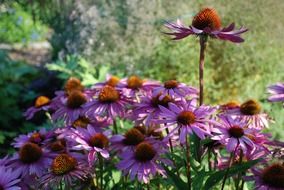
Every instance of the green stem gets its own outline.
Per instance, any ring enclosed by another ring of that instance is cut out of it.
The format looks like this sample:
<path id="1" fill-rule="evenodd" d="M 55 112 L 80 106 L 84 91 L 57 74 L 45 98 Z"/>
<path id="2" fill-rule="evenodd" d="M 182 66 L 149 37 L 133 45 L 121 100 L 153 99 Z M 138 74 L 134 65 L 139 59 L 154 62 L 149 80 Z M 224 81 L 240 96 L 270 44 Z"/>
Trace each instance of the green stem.
<path id="1" fill-rule="evenodd" d="M 231 166 L 231 163 L 233 159 L 234 155 L 234 153 L 231 153 L 228 163 L 228 166 L 225 173 L 222 184 L 221 190 L 224 190 L 226 179 L 228 178 L 229 170 Z"/>
<path id="2" fill-rule="evenodd" d="M 114 132 L 116 134 L 118 134 L 118 130 L 117 123 L 115 118 L 113 118 L 113 122 Z"/>
<path id="3" fill-rule="evenodd" d="M 187 176 L 188 186 L 188 190 L 191 190 L 191 172 L 190 157 L 190 145 L 187 136 L 186 138 L 186 164 Z"/>
<path id="4" fill-rule="evenodd" d="M 103 169 L 103 159 L 101 155 L 98 155 L 99 161 L 100 175 L 100 189 L 103 190 L 103 172 L 104 174 Z"/>

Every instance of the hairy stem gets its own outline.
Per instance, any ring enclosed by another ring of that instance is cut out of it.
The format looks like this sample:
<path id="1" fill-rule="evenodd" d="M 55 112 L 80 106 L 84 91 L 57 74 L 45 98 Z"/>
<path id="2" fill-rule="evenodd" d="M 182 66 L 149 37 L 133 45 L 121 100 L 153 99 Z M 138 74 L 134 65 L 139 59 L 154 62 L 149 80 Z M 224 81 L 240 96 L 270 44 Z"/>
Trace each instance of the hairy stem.
<path id="1" fill-rule="evenodd" d="M 199 68 L 199 105 L 201 106 L 203 104 L 204 92 L 204 81 L 203 77 L 204 69 L 205 51 L 207 44 L 207 42 L 208 36 L 200 36 L 200 51 Z"/>

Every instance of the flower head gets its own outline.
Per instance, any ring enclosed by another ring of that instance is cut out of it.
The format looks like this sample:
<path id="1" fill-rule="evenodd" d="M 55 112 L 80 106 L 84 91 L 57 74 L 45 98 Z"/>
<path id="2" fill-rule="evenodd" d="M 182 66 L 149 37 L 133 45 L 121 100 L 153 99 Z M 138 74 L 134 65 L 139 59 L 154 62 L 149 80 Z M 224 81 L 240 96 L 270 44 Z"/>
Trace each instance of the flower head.
<path id="1" fill-rule="evenodd" d="M 41 96 L 37 97 L 35 101 L 34 106 L 30 107 L 24 114 L 24 115 L 28 120 L 32 118 L 33 118 L 34 114 L 38 112 L 43 110 L 44 111 L 48 111 L 51 107 L 50 105 L 51 101 L 48 97 L 44 96 Z"/>
<path id="2" fill-rule="evenodd" d="M 238 30 L 234 30 L 235 26 L 233 22 L 229 27 L 221 28 L 221 20 L 219 16 L 215 10 L 211 8 L 205 8 L 200 11 L 200 12 L 196 14 L 194 18 L 193 17 L 192 25 L 187 27 L 179 20 L 178 19 L 176 23 L 170 22 L 168 22 L 164 25 L 173 32 L 171 32 L 165 33 L 172 36 L 174 36 L 173 40 L 178 40 L 186 37 L 190 35 L 199 35 L 197 36 L 203 35 L 224 40 L 228 40 L 235 43 L 239 43 L 245 41 L 239 35 L 247 31 L 248 30 L 242 27 Z"/>
<path id="3" fill-rule="evenodd" d="M 216 123 L 208 117 L 214 112 L 214 109 L 203 105 L 197 108 L 194 101 L 188 101 L 190 102 L 183 101 L 183 104 L 179 105 L 179 106 L 170 102 L 168 108 L 160 106 L 161 112 L 160 117 L 157 121 L 157 123 L 165 123 L 165 126 L 160 129 L 171 127 L 175 126 L 170 133 L 170 135 L 175 133 L 178 130 L 180 130 L 180 141 L 183 145 L 186 141 L 187 134 L 191 134 L 195 133 L 199 138 L 204 139 L 208 134 L 210 137 L 210 132 L 209 123 Z"/>
<path id="4" fill-rule="evenodd" d="M 36 144 L 35 143 L 27 142 L 21 146 L 18 152 L 14 154 L 14 155 L 11 159 L 10 167 L 11 165 L 11 167 L 19 169 L 19 171 L 23 176 L 28 175 L 35 175 L 39 177 L 45 173 L 47 165 L 51 162 L 50 155 L 47 151 Z"/>
<path id="5" fill-rule="evenodd" d="M 135 149 L 127 149 L 119 156 L 123 159 L 117 164 L 117 168 L 123 171 L 124 176 L 125 175 L 129 174 L 131 180 L 132 180 L 137 176 L 138 180 L 145 183 L 149 183 L 150 179 L 156 175 L 157 174 L 159 174 L 166 178 L 166 174 L 165 171 L 161 165 L 163 163 L 167 165 L 171 164 L 169 160 L 165 159 L 160 156 L 165 153 L 167 150 L 161 141 L 154 143 L 149 142 L 147 141 L 143 141 L 136 146 Z"/>
<path id="6" fill-rule="evenodd" d="M 68 136 L 70 140 L 75 142 L 75 145 L 71 148 L 74 150 L 84 150 L 88 151 L 88 160 L 90 165 L 93 165 L 94 163 L 97 159 L 98 154 L 105 158 L 109 158 L 108 145 L 109 147 L 109 140 L 108 136 L 109 136 L 111 132 L 109 131 L 101 132 L 97 131 L 91 126 L 87 126 L 86 130 L 83 128 L 71 129 L 73 133 Z"/>
<path id="7" fill-rule="evenodd" d="M 284 165 L 282 164 L 276 163 L 267 167 L 260 171 L 255 171 L 254 173 L 255 185 L 256 189 L 267 190 L 280 190 L 284 189 L 284 182 L 283 184 L 284 178 Z"/>
<path id="8" fill-rule="evenodd" d="M 198 91 L 196 88 L 189 86 L 186 85 L 186 84 L 179 82 L 175 80 L 169 80 L 165 82 L 164 82 L 163 86 L 160 86 L 153 89 L 153 96 L 155 96 L 159 95 L 159 98 L 162 99 L 166 96 L 170 96 L 172 98 L 180 98 L 188 96 L 191 96 L 191 98 L 196 98 L 198 95 Z"/>
<path id="9" fill-rule="evenodd" d="M 87 103 L 84 107 L 86 110 L 86 114 L 90 116 L 92 119 L 92 117 L 103 116 L 109 117 L 113 119 L 117 116 L 119 116 L 123 117 L 125 113 L 125 108 L 129 101 L 128 100 L 122 93 L 122 92 L 111 86 L 107 85 L 103 87 L 100 90 L 91 101 Z"/>
<path id="10" fill-rule="evenodd" d="M 18 190 L 22 189 L 18 186 L 20 181 L 21 181 L 20 176 L 20 170 L 12 170 L 11 168 L 3 167 L 5 166 L 0 166 L 0 189 L 3 190 Z"/>
<path id="11" fill-rule="evenodd" d="M 283 107 L 284 105 L 284 83 L 279 82 L 274 85 L 272 85 L 268 87 L 268 91 L 271 95 L 268 99 L 269 101 L 274 102 L 283 102 Z"/>
<path id="12" fill-rule="evenodd" d="M 261 107 L 260 103 L 255 100 L 251 99 L 252 100 L 247 100 L 247 101 L 243 103 L 238 107 L 233 108 L 225 111 L 225 114 L 227 114 L 237 118 L 245 123 L 248 123 L 248 127 L 259 129 L 261 129 L 264 127 L 268 127 L 268 123 L 269 119 L 267 114 L 261 112 Z"/>
<path id="13" fill-rule="evenodd" d="M 52 114 L 52 119 L 56 121 L 59 120 L 64 120 L 65 124 L 67 125 L 71 124 L 81 116 L 84 115 L 85 111 L 83 107 L 83 106 L 88 100 L 89 99 L 87 95 L 84 93 L 80 91 L 72 91 L 68 96 L 61 99 L 57 103 L 57 108 L 55 112 L 55 113 Z"/>
<path id="14" fill-rule="evenodd" d="M 254 151 L 255 149 L 255 145 L 251 138 L 254 137 L 254 129 L 247 128 L 247 124 L 239 121 L 229 116 L 220 116 L 220 125 L 215 128 L 212 129 L 213 133 L 215 133 L 215 136 L 211 137 L 214 140 L 218 140 L 221 144 L 225 145 L 228 152 L 235 152 L 235 155 L 236 154 L 238 150 L 242 150 L 245 154 L 249 151 Z"/>
<path id="15" fill-rule="evenodd" d="M 49 172 L 44 175 L 40 178 L 40 183 L 45 187 L 59 186 L 62 182 L 69 188 L 66 189 L 73 189 L 71 188 L 75 183 L 75 181 L 81 180 L 85 180 L 87 176 L 89 171 L 90 171 L 87 164 L 86 164 L 84 156 L 77 153 L 63 153 L 58 155 L 53 159 L 51 164 L 50 165 Z"/>

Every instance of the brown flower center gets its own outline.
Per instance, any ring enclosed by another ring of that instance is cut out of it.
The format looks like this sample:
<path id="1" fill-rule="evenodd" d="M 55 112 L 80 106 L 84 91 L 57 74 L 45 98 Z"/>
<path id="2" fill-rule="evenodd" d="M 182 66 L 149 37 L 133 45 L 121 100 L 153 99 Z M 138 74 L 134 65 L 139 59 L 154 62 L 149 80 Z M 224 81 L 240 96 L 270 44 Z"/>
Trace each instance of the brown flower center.
<path id="1" fill-rule="evenodd" d="M 85 96 L 82 92 L 78 91 L 74 91 L 68 96 L 67 103 L 67 107 L 71 109 L 76 109 L 80 107 L 82 105 L 87 102 L 87 100 Z"/>
<path id="2" fill-rule="evenodd" d="M 34 132 L 36 133 L 33 133 L 29 139 L 29 143 L 30 142 L 37 144 L 43 141 L 45 137 L 39 133 L 38 132 Z"/>
<path id="3" fill-rule="evenodd" d="M 51 165 L 51 169 L 54 174 L 57 175 L 63 175 L 70 172 L 70 171 L 74 170 L 77 165 L 78 164 L 76 159 L 71 156 L 67 154 L 60 154 L 54 159 Z"/>
<path id="4" fill-rule="evenodd" d="M 90 120 L 86 117 L 82 116 L 81 115 L 78 119 L 73 122 L 72 126 L 76 128 L 79 127 L 83 128 L 87 128 L 87 126 L 90 122 Z"/>
<path id="5" fill-rule="evenodd" d="M 265 169 L 262 174 L 262 179 L 264 183 L 270 187 L 277 188 L 284 188 L 284 166 L 280 164 L 275 164 Z"/>
<path id="6" fill-rule="evenodd" d="M 179 83 L 175 80 L 168 80 L 170 81 L 166 81 L 164 84 L 164 87 L 167 89 L 172 89 L 177 87 Z"/>
<path id="7" fill-rule="evenodd" d="M 25 143 L 20 149 L 19 152 L 19 156 L 21 161 L 26 164 L 30 164 L 35 162 L 39 160 L 41 158 L 42 154 L 42 149 L 36 144 L 28 142 L 29 143 Z"/>
<path id="8" fill-rule="evenodd" d="M 66 141 L 63 139 L 60 139 L 56 140 L 57 141 L 51 143 L 50 145 L 50 149 L 54 152 L 57 152 L 65 150 L 66 145 Z"/>
<path id="9" fill-rule="evenodd" d="M 244 135 L 244 131 L 243 128 L 242 128 L 238 126 L 232 126 L 228 131 L 230 136 L 235 138 L 239 138 L 243 136 Z"/>
<path id="10" fill-rule="evenodd" d="M 101 133 L 100 133 L 93 135 L 89 140 L 89 144 L 94 147 L 100 148 L 103 149 L 101 148 L 106 148 L 108 146 L 109 142 L 108 138 L 103 134 Z"/>
<path id="11" fill-rule="evenodd" d="M 193 112 L 189 111 L 182 111 L 177 117 L 177 122 L 183 125 L 189 125 L 194 123 L 195 121 L 195 114 Z"/>
<path id="12" fill-rule="evenodd" d="M 229 101 L 231 102 L 227 102 L 226 104 L 221 105 L 221 108 L 224 109 L 232 109 L 240 107 L 240 104 L 236 101 Z"/>
<path id="13" fill-rule="evenodd" d="M 105 103 L 109 103 L 116 102 L 120 97 L 119 93 L 116 89 L 111 86 L 106 85 L 106 86 L 102 88 L 99 94 L 99 98 L 98 96 L 99 101 Z"/>
<path id="14" fill-rule="evenodd" d="M 134 76 L 130 76 L 127 81 L 127 84 L 128 88 L 136 90 L 134 89 L 138 89 L 141 88 L 143 84 L 143 80 L 141 79 L 137 76 L 133 75 Z"/>
<path id="15" fill-rule="evenodd" d="M 82 91 L 84 90 L 84 86 L 82 85 L 80 80 L 74 77 L 70 77 L 66 83 L 65 84 L 64 89 L 66 93 L 66 94 L 70 95 L 72 93 L 70 92 L 77 91 Z"/>
<path id="16" fill-rule="evenodd" d="M 5 190 L 3 186 L 1 184 L 0 186 L 0 190 Z"/>
<path id="17" fill-rule="evenodd" d="M 209 28 L 212 30 L 217 30 L 221 28 L 221 20 L 219 16 L 215 10 L 211 8 L 205 8 L 200 11 L 200 12 L 195 15 L 193 19 L 192 24 L 195 28 L 202 30 L 208 27 Z"/>
<path id="18" fill-rule="evenodd" d="M 134 128 L 133 128 L 129 130 L 124 134 L 125 139 L 123 141 L 124 144 L 127 145 L 136 145 L 143 141 L 145 137 L 144 136 L 138 129 Z"/>
<path id="19" fill-rule="evenodd" d="M 151 102 L 153 107 L 154 107 L 158 108 L 160 104 L 160 106 L 168 107 L 168 104 L 171 102 L 173 102 L 172 98 L 168 95 L 167 95 L 161 100 L 159 99 L 160 95 L 156 95 L 158 96 L 152 98 Z"/>
<path id="20" fill-rule="evenodd" d="M 35 101 L 35 105 L 33 105 L 37 108 L 40 108 L 41 107 L 49 104 L 50 103 L 50 99 L 48 97 L 44 96 L 39 96 Z"/>
<path id="21" fill-rule="evenodd" d="M 156 152 L 152 145 L 150 143 L 146 142 L 142 142 L 136 146 L 135 151 L 135 159 L 141 162 L 146 162 L 152 160 L 156 154 Z"/>
<path id="22" fill-rule="evenodd" d="M 155 138 L 155 139 L 162 140 L 163 139 L 163 135 L 161 131 L 156 131 L 156 128 L 152 127 L 151 127 L 148 129 L 147 136 L 151 136 Z"/>
<path id="23" fill-rule="evenodd" d="M 261 111 L 261 106 L 257 101 L 253 100 L 249 100 L 245 102 L 241 105 L 240 110 L 242 114 L 247 115 L 256 115 L 260 113 Z"/>
<path id="24" fill-rule="evenodd" d="M 143 135 L 145 135 L 147 131 L 145 126 L 135 126 L 134 129 L 136 129 L 140 131 Z"/>
<path id="25" fill-rule="evenodd" d="M 120 79 L 119 78 L 115 76 L 111 76 L 106 83 L 106 85 L 108 85 L 114 87 L 118 84 Z"/>

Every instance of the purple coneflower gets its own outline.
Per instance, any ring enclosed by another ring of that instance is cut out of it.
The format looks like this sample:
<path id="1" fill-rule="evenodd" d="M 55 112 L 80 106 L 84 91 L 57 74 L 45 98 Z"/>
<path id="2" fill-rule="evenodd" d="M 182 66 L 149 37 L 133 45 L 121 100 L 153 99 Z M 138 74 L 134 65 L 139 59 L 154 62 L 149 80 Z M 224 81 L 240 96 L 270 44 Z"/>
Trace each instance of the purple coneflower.
<path id="1" fill-rule="evenodd" d="M 158 87 L 153 89 L 153 96 L 155 96 L 160 95 L 160 99 L 161 99 L 168 95 L 172 98 L 182 98 L 188 96 L 192 97 L 190 98 L 194 98 L 198 97 L 198 90 L 195 88 L 179 82 L 175 80 L 169 80 L 165 82 L 164 82 L 163 86 Z"/>
<path id="2" fill-rule="evenodd" d="M 126 150 L 120 155 L 122 159 L 117 165 L 117 168 L 123 171 L 124 176 L 125 175 L 129 174 L 130 180 L 132 180 L 137 176 L 138 180 L 145 183 L 149 183 L 150 179 L 156 175 L 157 174 L 159 174 L 166 178 L 166 173 L 161 164 L 171 165 L 170 161 L 160 156 L 166 152 L 166 150 L 160 141 L 156 143 L 152 143 L 145 141 L 143 141 L 136 146 L 134 150 L 132 149 L 128 149 Z"/>
<path id="3" fill-rule="evenodd" d="M 52 119 L 56 121 L 59 120 L 64 120 L 65 124 L 69 125 L 70 124 L 71 124 L 81 116 L 84 115 L 85 111 L 85 110 L 83 107 L 83 106 L 88 100 L 87 96 L 83 93 L 79 91 L 72 91 L 68 96 L 58 101 L 57 109 L 52 115 Z"/>
<path id="4" fill-rule="evenodd" d="M 269 118 L 267 114 L 261 112 L 261 105 L 255 100 L 248 100 L 240 105 L 240 106 L 233 109 L 227 110 L 227 112 L 226 113 L 232 116 L 237 118 L 246 123 L 248 123 L 248 127 L 259 129 L 261 129 L 264 127 L 268 127 L 269 123 L 268 125 Z"/>
<path id="5" fill-rule="evenodd" d="M 176 125 L 170 133 L 170 135 L 174 133 L 178 130 L 180 131 L 180 141 L 183 145 L 186 141 L 187 134 L 191 134 L 195 133 L 199 138 L 203 139 L 207 136 L 210 136 L 210 132 L 209 123 L 215 124 L 216 122 L 208 117 L 214 112 L 214 109 L 210 107 L 203 105 L 197 108 L 194 101 L 188 101 L 190 102 L 183 101 L 183 104 L 179 106 L 170 102 L 168 108 L 164 107 L 165 106 L 160 106 L 161 111 L 160 118 L 156 121 L 159 123 L 165 123 L 165 126 L 161 128 L 161 129 Z"/>
<path id="6" fill-rule="evenodd" d="M 19 135 L 19 136 L 15 138 L 15 142 L 12 143 L 12 146 L 13 144 L 15 148 L 19 148 L 25 144 L 25 143 L 29 142 L 37 144 L 41 146 L 49 141 L 51 141 L 54 135 L 55 134 L 51 131 L 48 131 L 44 128 L 43 128 L 38 131 L 36 131 L 29 133 L 26 135 Z"/>
<path id="7" fill-rule="evenodd" d="M 64 183 L 66 187 L 66 189 L 73 189 L 71 188 L 75 183 L 76 181 L 81 180 L 85 180 L 90 171 L 89 167 L 85 161 L 85 157 L 83 155 L 76 153 L 64 153 L 57 155 L 53 160 L 50 166 L 49 172 L 44 175 L 40 178 L 40 182 L 45 188 L 57 186 L 57 187 L 62 185 L 62 183 Z"/>
<path id="8" fill-rule="evenodd" d="M 229 116 L 220 116 L 220 125 L 212 129 L 212 132 L 217 134 L 210 138 L 218 141 L 222 144 L 225 145 L 228 152 L 233 152 L 237 153 L 238 150 L 242 150 L 244 154 L 251 150 L 251 151 L 255 150 L 255 145 L 251 139 L 254 135 L 254 129 L 250 128 L 248 128 L 246 123 L 241 122 Z"/>
<path id="9" fill-rule="evenodd" d="M 271 95 L 268 99 L 269 101 L 274 102 L 284 102 L 284 83 L 280 83 L 280 82 L 273 85 L 272 85 L 268 87 L 268 91 Z M 284 107 L 284 104 L 283 105 Z"/>
<path id="10" fill-rule="evenodd" d="M 21 179 L 19 178 L 21 173 L 20 174 L 20 170 L 12 170 L 11 168 L 3 167 L 5 166 L 0 166 L 0 190 L 18 190 L 22 189 L 18 186 Z"/>
<path id="11" fill-rule="evenodd" d="M 24 115 L 28 120 L 33 118 L 34 114 L 42 110 L 44 111 L 48 111 L 51 107 L 50 104 L 51 102 L 49 98 L 45 96 L 41 96 L 37 97 L 35 101 L 34 106 L 29 108 L 24 114 Z"/>
<path id="12" fill-rule="evenodd" d="M 181 21 L 179 20 L 178 19 L 176 23 L 167 22 L 165 26 L 171 30 L 172 30 L 172 34 L 171 32 L 167 33 L 166 34 L 174 36 L 173 40 L 178 40 L 186 37 L 190 35 L 196 35 L 200 36 L 203 35 L 207 35 L 211 37 L 216 38 L 223 40 L 228 40 L 235 43 L 239 43 L 245 41 L 239 35 L 247 31 L 247 29 L 242 27 L 238 30 L 234 30 L 235 26 L 234 23 L 231 24 L 227 27 L 221 29 L 221 20 L 219 16 L 215 10 L 211 8 L 205 8 L 200 11 L 200 12 L 196 14 L 192 21 L 192 25 L 191 26 L 187 26 L 183 25 Z"/>
<path id="13" fill-rule="evenodd" d="M 145 126 L 149 126 L 155 124 L 154 121 L 155 118 L 156 120 L 159 116 L 161 112 L 159 106 L 168 107 L 169 103 L 171 102 L 175 102 L 175 100 L 168 95 L 164 96 L 161 100 L 160 95 L 154 96 L 149 93 L 150 94 L 145 95 L 141 97 L 140 102 L 135 104 L 133 110 L 133 120 L 139 121 L 143 123 L 144 121 Z"/>
<path id="14" fill-rule="evenodd" d="M 104 158 L 109 158 L 109 153 L 107 149 L 109 144 L 109 140 L 108 137 L 111 133 L 111 131 L 106 131 L 102 133 L 95 130 L 95 128 L 89 126 L 85 129 L 83 128 L 71 129 L 73 133 L 74 134 L 69 136 L 71 141 L 73 141 L 77 143 L 72 147 L 72 149 L 77 150 L 84 150 L 88 151 L 88 161 L 90 165 L 93 165 L 96 160 L 97 160 L 98 154 L 102 156 Z"/>
<path id="15" fill-rule="evenodd" d="M 139 77 L 135 75 L 132 75 L 132 76 L 122 79 L 118 85 L 118 88 L 122 88 L 123 91 L 127 96 L 132 98 L 135 99 L 138 92 L 147 92 L 151 91 L 154 87 L 156 87 L 160 86 L 159 82 L 155 81 L 144 80 Z"/>
<path id="16" fill-rule="evenodd" d="M 113 119 L 117 116 L 123 117 L 125 113 L 125 108 L 128 103 L 128 99 L 119 91 L 113 87 L 108 85 L 107 85 L 102 88 L 101 89 L 98 94 L 97 97 L 94 98 L 84 106 L 87 111 L 86 112 L 90 117 L 105 116 L 109 117 Z"/>
<path id="17" fill-rule="evenodd" d="M 267 167 L 262 170 L 254 171 L 255 187 L 255 189 L 262 190 L 283 190 L 284 188 L 284 165 L 282 164 L 275 163 Z"/>
<path id="18" fill-rule="evenodd" d="M 38 145 L 34 143 L 28 142 L 21 146 L 18 152 L 14 154 L 14 155 L 11 159 L 10 166 L 14 168 L 17 168 L 22 175 L 22 176 L 29 175 L 35 175 L 38 177 L 42 176 L 45 172 L 47 167 L 50 163 L 51 162 L 50 155 L 46 150 L 42 148 Z"/>
<path id="19" fill-rule="evenodd" d="M 76 128 L 80 127 L 81 128 L 87 128 L 89 125 L 99 131 L 101 131 L 105 128 L 111 125 L 112 124 L 112 120 L 110 118 L 106 117 L 102 117 L 98 116 L 90 118 L 89 118 L 85 116 L 80 116 L 79 118 L 72 123 L 72 127 Z"/>

